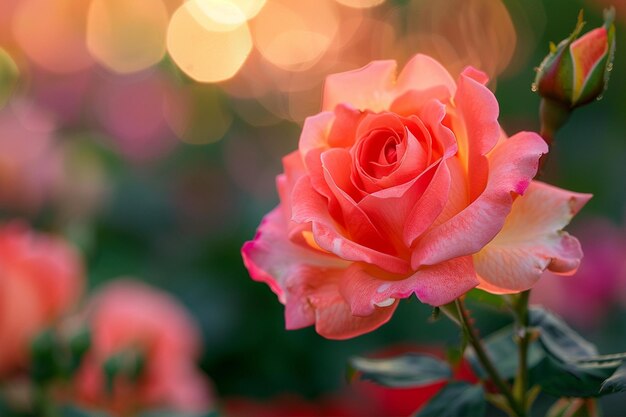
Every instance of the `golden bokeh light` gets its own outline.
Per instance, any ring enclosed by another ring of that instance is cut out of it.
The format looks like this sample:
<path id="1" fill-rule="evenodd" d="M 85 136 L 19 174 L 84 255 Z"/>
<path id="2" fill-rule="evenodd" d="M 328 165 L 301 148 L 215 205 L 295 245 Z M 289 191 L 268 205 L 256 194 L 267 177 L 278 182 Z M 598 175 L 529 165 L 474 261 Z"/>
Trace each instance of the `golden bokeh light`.
<path id="1" fill-rule="evenodd" d="M 369 8 L 377 6 L 383 3 L 384 3 L 385 0 L 335 0 L 339 3 L 346 6 L 356 8 Z"/>
<path id="2" fill-rule="evenodd" d="M 165 36 L 169 17 L 165 4 L 160 0 L 92 0 L 89 10 L 87 22 L 87 47 L 97 61 L 114 72 L 123 73 L 130 73 L 140 71 L 151 66 L 160 61 L 165 52 Z"/>
<path id="3" fill-rule="evenodd" d="M 257 17 L 251 22 L 256 46 L 265 59 L 280 68 L 292 71 L 303 71 L 314 65 L 330 47 L 338 30 L 339 22 L 335 3 L 328 0 L 321 0 L 314 2 L 305 2 L 285 0 L 273 0 L 265 5 Z"/>
<path id="4" fill-rule="evenodd" d="M 246 22 L 236 25 L 229 25 L 213 20 L 207 15 L 198 15 L 202 10 L 199 0 L 191 0 L 176 10 L 170 21 L 167 33 L 167 50 L 178 66 L 190 77 L 199 82 L 217 82 L 229 79 L 235 75 L 244 63 L 252 48 L 252 41 L 250 32 Z"/>
<path id="5" fill-rule="evenodd" d="M 239 25 L 257 15 L 265 4 L 265 0 L 198 0 L 191 2 L 190 7 L 199 9 L 206 16 L 213 21 L 228 25 Z"/>
<path id="6" fill-rule="evenodd" d="M 18 43 L 31 60 L 50 71 L 62 73 L 74 72 L 86 68 L 92 63 L 92 59 L 86 47 L 85 38 L 86 14 L 89 2 L 85 1 L 65 0 L 22 0 L 17 6 L 12 23 L 13 33 Z"/>
<path id="7" fill-rule="evenodd" d="M 400 47 L 405 50 L 402 54 L 404 59 L 418 51 L 429 54 L 444 63 L 452 73 L 458 73 L 464 66 L 471 65 L 482 70 L 492 77 L 501 74 L 511 61 L 517 45 L 517 33 L 509 12 L 500 0 L 451 0 L 444 2 L 421 2 L 411 3 L 408 9 L 397 11 L 398 19 L 404 20 L 410 33 L 399 36 L 413 37 L 413 41 L 398 42 L 396 48 Z"/>

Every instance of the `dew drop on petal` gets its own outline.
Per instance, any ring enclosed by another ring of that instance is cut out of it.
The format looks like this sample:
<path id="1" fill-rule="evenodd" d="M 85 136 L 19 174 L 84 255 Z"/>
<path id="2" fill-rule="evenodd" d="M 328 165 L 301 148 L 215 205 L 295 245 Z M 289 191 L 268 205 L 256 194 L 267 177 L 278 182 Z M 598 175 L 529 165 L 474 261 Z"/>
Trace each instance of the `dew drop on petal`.
<path id="1" fill-rule="evenodd" d="M 384 300 L 374 304 L 377 306 L 380 307 L 388 307 L 392 305 L 395 301 L 395 299 L 393 298 L 388 298 Z"/>

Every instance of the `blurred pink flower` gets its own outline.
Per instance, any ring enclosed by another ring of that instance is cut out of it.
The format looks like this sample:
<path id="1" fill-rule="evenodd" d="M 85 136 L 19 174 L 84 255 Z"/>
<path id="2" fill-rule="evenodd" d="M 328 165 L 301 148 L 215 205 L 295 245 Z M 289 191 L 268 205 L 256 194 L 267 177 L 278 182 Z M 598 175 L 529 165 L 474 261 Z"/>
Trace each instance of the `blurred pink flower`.
<path id="1" fill-rule="evenodd" d="M 0 209 L 21 210 L 33 211 L 37 209 L 57 191 L 62 174 L 62 155 L 55 142 L 54 133 L 54 122 L 49 115 L 32 104 L 22 100 L 14 100 L 11 104 L 0 110 Z"/>
<path id="2" fill-rule="evenodd" d="M 76 381 L 77 400 L 81 403 L 123 414 L 127 412 L 151 408 L 162 408 L 174 411 L 195 412 L 206 411 L 211 403 L 211 388 L 208 380 L 193 364 L 201 352 L 200 334 L 195 322 L 183 306 L 166 293 L 142 283 L 129 280 L 120 280 L 105 287 L 92 298 L 86 309 L 86 316 L 92 332 L 92 347 L 80 369 Z M 143 369 L 135 382 L 124 375 L 115 376 L 111 393 L 107 391 L 104 363 L 113 356 L 130 350 L 136 352 L 144 359 Z"/>
<path id="3" fill-rule="evenodd" d="M 131 75 L 111 77 L 101 80 L 100 87 L 94 97 L 94 113 L 104 129 L 110 136 L 115 148 L 124 156 L 134 162 L 144 162 L 162 157 L 178 143 L 176 136 L 169 126 L 166 111 L 175 111 L 180 109 L 185 103 L 181 94 L 171 81 L 158 71 L 153 70 Z"/>
<path id="4" fill-rule="evenodd" d="M 580 326 L 590 328 L 598 324 L 612 308 L 622 301 L 626 301 L 626 230 L 616 226 L 606 219 L 596 219 L 588 221 L 576 229 L 578 235 L 585 249 L 585 258 L 576 274 L 570 278 L 547 273 L 531 293 L 531 302 L 543 305 L 555 311 L 569 321 Z"/>
<path id="5" fill-rule="evenodd" d="M 60 238 L 34 232 L 21 222 L 13 222 L 0 227 L 0 341 L 0 374 L 5 374 L 26 364 L 31 338 L 69 310 L 77 300 L 82 292 L 84 282 L 82 261 L 74 248 Z"/>

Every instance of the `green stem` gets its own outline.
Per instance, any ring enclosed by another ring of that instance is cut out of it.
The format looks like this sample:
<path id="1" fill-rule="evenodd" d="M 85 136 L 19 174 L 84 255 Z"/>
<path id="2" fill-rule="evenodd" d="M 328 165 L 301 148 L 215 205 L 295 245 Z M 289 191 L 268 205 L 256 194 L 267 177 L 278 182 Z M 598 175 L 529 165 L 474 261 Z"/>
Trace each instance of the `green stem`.
<path id="1" fill-rule="evenodd" d="M 35 388 L 34 397 L 34 407 L 36 412 L 38 416 L 45 417 L 58 417 L 53 404 L 50 399 L 49 388 L 47 384 L 38 384 Z"/>
<path id="2" fill-rule="evenodd" d="M 501 376 L 489 358 L 473 326 L 471 325 L 469 315 L 462 302 L 461 299 L 456 299 L 455 304 L 457 308 L 461 322 L 462 327 L 467 335 L 469 342 L 473 347 L 477 357 L 485 370 L 502 395 L 505 397 L 516 417 L 524 417 L 525 413 L 516 400 L 509 386 Z"/>
<path id="3" fill-rule="evenodd" d="M 520 293 L 515 310 L 516 317 L 518 352 L 518 366 L 517 373 L 514 385 L 514 395 L 525 411 L 528 409 L 527 399 L 528 385 L 528 371 L 527 360 L 530 335 L 528 329 L 529 318 L 528 311 L 528 305 L 530 290 Z"/>

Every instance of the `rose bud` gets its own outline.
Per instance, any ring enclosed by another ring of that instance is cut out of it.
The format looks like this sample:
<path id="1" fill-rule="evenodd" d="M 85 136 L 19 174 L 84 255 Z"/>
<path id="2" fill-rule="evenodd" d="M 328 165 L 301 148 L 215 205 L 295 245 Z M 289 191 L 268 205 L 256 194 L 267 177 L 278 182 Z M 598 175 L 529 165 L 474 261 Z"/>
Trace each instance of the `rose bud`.
<path id="1" fill-rule="evenodd" d="M 549 143 L 555 131 L 563 125 L 572 110 L 601 97 L 606 87 L 612 66 L 615 46 L 615 28 L 613 23 L 616 10 L 612 8 L 605 11 L 604 16 L 605 24 L 601 27 L 593 30 L 578 38 L 584 25 L 582 18 L 582 10 L 579 15 L 577 24 L 572 34 L 557 45 L 550 43 L 550 53 L 541 63 L 532 89 L 538 92 L 543 98 L 541 105 L 542 129 L 542 135 Z"/>

